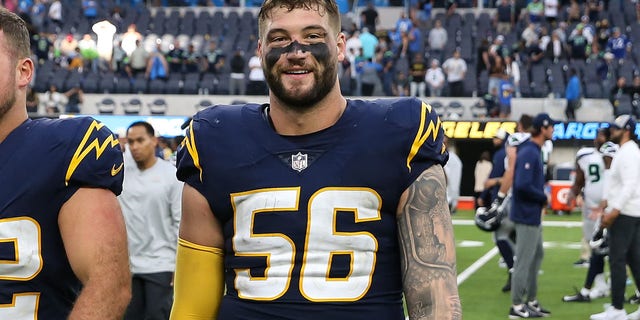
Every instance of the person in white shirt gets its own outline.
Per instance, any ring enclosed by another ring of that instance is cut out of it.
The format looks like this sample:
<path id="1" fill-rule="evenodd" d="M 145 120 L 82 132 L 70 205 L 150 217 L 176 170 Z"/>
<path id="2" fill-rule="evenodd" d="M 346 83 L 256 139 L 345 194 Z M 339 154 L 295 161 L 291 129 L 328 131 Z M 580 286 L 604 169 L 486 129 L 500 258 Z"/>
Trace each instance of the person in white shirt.
<path id="1" fill-rule="evenodd" d="M 467 65 L 464 59 L 460 58 L 460 51 L 456 50 L 451 58 L 447 59 L 442 66 L 444 71 L 446 74 L 449 87 L 449 96 L 454 97 L 458 97 L 463 96 L 464 92 L 464 85 L 463 81 L 467 70 Z"/>
<path id="2" fill-rule="evenodd" d="M 154 129 L 149 123 L 141 121 L 132 123 L 127 130 L 127 148 L 131 153 L 131 158 L 125 157 L 123 192 L 118 198 L 124 215 L 127 229 L 130 265 L 132 276 L 132 299 L 125 315 L 125 320 L 154 319 L 168 319 L 173 299 L 173 274 L 175 270 L 175 263 L 178 229 L 181 216 L 181 203 L 182 183 L 177 180 L 175 167 L 168 162 L 156 156 L 157 140 Z"/>
<path id="3" fill-rule="evenodd" d="M 444 86 L 445 80 L 445 76 L 442 70 L 439 65 L 439 61 L 437 59 L 433 59 L 431 63 L 431 67 L 427 71 L 425 77 L 425 81 L 429 87 L 430 97 L 440 97 L 442 94 L 442 90 Z"/>
<path id="4" fill-rule="evenodd" d="M 449 148 L 449 140 L 446 135 L 443 142 L 445 146 L 449 152 L 449 159 L 444 168 L 445 173 L 447 181 L 447 200 L 449 204 L 449 207 L 451 214 L 455 214 L 457 209 L 458 202 L 460 195 L 460 187 L 462 175 L 462 171 L 463 165 L 461 160 L 456 153 L 451 151 Z"/>
<path id="5" fill-rule="evenodd" d="M 606 180 L 606 185 L 604 198 L 598 209 L 599 213 L 604 212 L 601 219 L 601 226 L 607 228 L 609 237 L 609 260 L 611 276 L 611 305 L 604 312 L 593 315 L 589 318 L 593 320 L 606 319 L 640 319 L 640 309 L 627 317 L 624 307 L 627 273 L 626 267 L 629 266 L 636 285 L 640 283 L 640 189 L 637 184 L 640 179 L 640 166 L 637 161 L 640 157 L 640 150 L 637 143 L 636 128 L 636 122 L 632 115 L 624 114 L 617 117 L 611 125 L 611 140 L 621 146 L 614 156 Z"/>
<path id="6" fill-rule="evenodd" d="M 63 23 L 62 18 L 62 5 L 60 1 L 56 0 L 51 3 L 48 13 L 49 20 L 55 24 L 56 26 L 56 32 L 59 33 Z"/>
<path id="7" fill-rule="evenodd" d="M 261 59 L 257 52 L 249 59 L 248 66 L 250 70 L 248 78 L 249 78 L 249 82 L 247 86 L 247 95 L 268 95 L 268 89 L 265 80 L 265 78 L 261 63 Z"/>

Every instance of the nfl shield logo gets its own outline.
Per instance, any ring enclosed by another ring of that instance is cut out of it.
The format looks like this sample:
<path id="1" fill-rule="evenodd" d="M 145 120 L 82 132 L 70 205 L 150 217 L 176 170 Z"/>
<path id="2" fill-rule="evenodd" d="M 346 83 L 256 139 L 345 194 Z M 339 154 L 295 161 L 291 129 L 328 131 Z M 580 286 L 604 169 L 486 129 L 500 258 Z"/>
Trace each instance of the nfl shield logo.
<path id="1" fill-rule="evenodd" d="M 307 168 L 308 163 L 307 160 L 307 154 L 302 154 L 301 152 L 297 152 L 299 153 L 292 155 L 291 168 L 299 172 Z"/>

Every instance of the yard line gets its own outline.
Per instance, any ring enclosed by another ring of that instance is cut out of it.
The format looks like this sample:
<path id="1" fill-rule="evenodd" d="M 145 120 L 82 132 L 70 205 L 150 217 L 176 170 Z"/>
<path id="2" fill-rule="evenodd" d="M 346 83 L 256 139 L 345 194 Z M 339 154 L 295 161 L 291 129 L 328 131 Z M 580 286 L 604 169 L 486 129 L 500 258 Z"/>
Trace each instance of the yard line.
<path id="1" fill-rule="evenodd" d="M 470 277 L 474 273 L 487 263 L 491 259 L 499 253 L 497 247 L 494 247 L 479 259 L 458 275 L 457 280 L 457 284 L 460 285 Z"/>

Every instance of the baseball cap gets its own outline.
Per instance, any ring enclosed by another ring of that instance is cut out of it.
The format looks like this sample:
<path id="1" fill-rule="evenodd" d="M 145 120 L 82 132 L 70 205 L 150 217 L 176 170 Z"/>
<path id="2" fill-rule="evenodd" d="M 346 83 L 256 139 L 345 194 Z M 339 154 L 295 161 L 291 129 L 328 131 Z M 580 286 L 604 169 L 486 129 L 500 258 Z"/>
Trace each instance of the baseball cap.
<path id="1" fill-rule="evenodd" d="M 503 140 L 505 140 L 507 136 L 507 132 L 503 128 L 499 128 L 495 133 L 493 137 L 496 138 Z"/>
<path id="2" fill-rule="evenodd" d="M 635 131 L 636 123 L 635 119 L 630 115 L 628 114 L 624 114 L 619 116 L 618 116 L 611 125 L 612 128 L 628 130 L 633 131 Z"/>
<path id="3" fill-rule="evenodd" d="M 546 113 L 541 113 L 537 115 L 536 115 L 532 122 L 532 125 L 534 129 L 539 129 L 547 126 L 554 125 L 558 123 L 559 122 L 554 120 Z"/>

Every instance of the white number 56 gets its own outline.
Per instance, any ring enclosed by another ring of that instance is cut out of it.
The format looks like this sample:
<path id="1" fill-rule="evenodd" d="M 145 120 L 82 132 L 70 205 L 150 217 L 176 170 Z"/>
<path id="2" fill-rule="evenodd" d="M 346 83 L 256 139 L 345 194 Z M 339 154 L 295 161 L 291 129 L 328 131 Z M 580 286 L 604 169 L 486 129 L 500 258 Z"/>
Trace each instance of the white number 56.
<path id="1" fill-rule="evenodd" d="M 363 297 L 370 287 L 374 270 L 378 245 L 377 239 L 367 231 L 343 232 L 336 230 L 336 212 L 353 212 L 356 223 L 380 220 L 381 197 L 372 189 L 364 188 L 323 188 L 309 198 L 304 254 L 301 267 L 299 288 L 303 296 L 310 301 L 355 301 Z M 300 187 L 255 190 L 230 195 L 234 209 L 234 235 L 232 240 L 234 251 L 237 256 L 255 257 L 265 257 L 267 264 L 263 276 L 251 275 L 249 269 L 236 269 L 235 285 L 238 295 L 242 298 L 267 301 L 276 299 L 285 294 L 290 285 L 296 250 L 294 242 L 284 233 L 254 233 L 256 215 L 265 212 L 278 212 L 285 215 L 287 211 L 297 211 L 299 206 Z M 346 255 L 350 257 L 350 269 L 347 275 L 341 278 L 329 277 L 332 261 L 334 255 Z"/>

